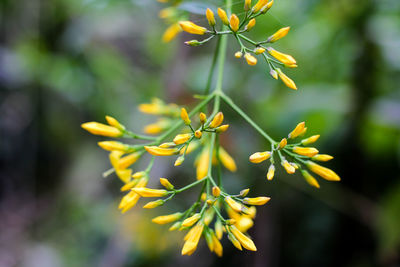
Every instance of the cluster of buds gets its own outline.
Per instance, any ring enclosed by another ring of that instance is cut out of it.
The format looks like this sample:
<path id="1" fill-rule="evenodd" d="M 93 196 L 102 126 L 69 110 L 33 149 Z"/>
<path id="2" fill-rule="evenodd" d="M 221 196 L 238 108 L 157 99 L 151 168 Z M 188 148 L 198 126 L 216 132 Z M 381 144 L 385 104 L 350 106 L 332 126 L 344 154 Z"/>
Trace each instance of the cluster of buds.
<path id="1" fill-rule="evenodd" d="M 179 166 L 185 161 L 185 156 L 202 146 L 203 147 L 195 160 L 195 164 L 197 171 L 197 180 L 201 179 L 207 176 L 211 152 L 210 151 L 210 136 L 204 136 L 204 133 L 208 134 L 213 133 L 217 134 L 225 132 L 229 128 L 229 124 L 222 124 L 224 117 L 223 113 L 219 112 L 212 117 L 212 119 L 208 119 L 205 113 L 202 112 L 198 115 L 200 124 L 198 128 L 194 128 L 187 112 L 185 108 L 181 108 L 180 116 L 185 125 L 188 127 L 189 132 L 182 133 L 175 136 L 172 142 L 163 143 L 157 146 L 144 146 L 147 152 L 154 156 L 166 156 L 179 155 L 175 162 L 174 166 Z M 225 167 L 231 171 L 236 171 L 236 165 L 233 159 L 221 145 L 217 148 L 215 148 L 212 154 L 213 158 L 212 163 L 221 162 Z"/>
<path id="2" fill-rule="evenodd" d="M 340 177 L 333 171 L 314 162 L 317 161 L 324 162 L 333 159 L 332 156 L 325 154 L 319 154 L 319 152 L 316 148 L 306 146 L 315 142 L 319 139 L 320 135 L 315 135 L 301 140 L 292 144 L 288 144 L 288 140 L 292 140 L 304 136 L 307 130 L 305 126 L 305 122 L 300 122 L 291 133 L 290 132 L 287 138 L 283 138 L 281 141 L 271 145 L 272 149 L 269 151 L 257 152 L 252 154 L 249 158 L 250 162 L 255 163 L 260 163 L 269 159 L 270 164 L 266 175 L 268 180 L 272 180 L 275 173 L 274 155 L 277 154 L 281 165 L 288 174 L 292 174 L 299 169 L 307 183 L 314 187 L 319 188 L 320 186 L 318 182 L 303 166 L 305 166 L 312 172 L 329 181 L 340 181 Z M 289 162 L 286 157 L 292 158 L 292 162 Z"/>
<path id="3" fill-rule="evenodd" d="M 279 67 L 296 68 L 297 64 L 296 60 L 290 55 L 280 52 L 269 46 L 265 46 L 265 44 L 271 44 L 286 36 L 291 27 L 283 27 L 263 41 L 257 42 L 252 40 L 243 34 L 250 31 L 256 24 L 256 17 L 265 14 L 272 6 L 274 1 L 259 0 L 253 7 L 250 1 L 245 1 L 244 10 L 244 16 L 241 21 L 236 14 L 230 14 L 229 19 L 225 10 L 218 8 L 217 13 L 226 30 L 217 31 L 216 26 L 216 21 L 214 13 L 211 9 L 207 9 L 205 14 L 209 25 L 211 29 L 200 26 L 190 21 L 180 21 L 179 24 L 183 31 L 193 34 L 200 35 L 208 34 L 211 36 L 201 41 L 195 40 L 190 40 L 185 43 L 191 46 L 199 46 L 209 41 L 214 37 L 219 35 L 228 34 L 233 35 L 240 46 L 240 50 L 235 53 L 235 58 L 240 58 L 244 57 L 248 65 L 252 66 L 256 65 L 258 61 L 256 56 L 262 56 L 266 61 L 270 71 L 269 72 L 272 77 L 276 79 L 280 78 L 285 85 L 292 89 L 297 90 L 296 84 Z M 254 47 L 251 48 L 242 43 L 245 41 Z"/>
<path id="4" fill-rule="evenodd" d="M 156 217 L 151 220 L 155 223 L 162 225 L 172 223 L 169 229 L 170 231 L 179 230 L 179 231 L 186 230 L 188 231 L 184 238 L 184 244 L 182 250 L 182 255 L 191 255 L 196 249 L 203 235 L 210 250 L 210 251 L 221 257 L 223 252 L 223 248 L 220 241 L 225 233 L 234 246 L 240 250 L 243 248 L 253 251 L 257 250 L 255 245 L 249 236 L 245 234 L 253 225 L 253 220 L 256 215 L 256 210 L 255 205 L 264 205 L 271 199 L 268 197 L 258 197 L 252 198 L 246 197 L 250 189 L 242 190 L 238 195 L 229 195 L 216 185 L 211 188 L 211 194 L 202 193 L 197 201 L 185 211 Z M 160 178 L 160 182 L 166 189 L 155 189 L 143 187 L 136 187 L 131 190 L 142 197 L 166 197 L 163 199 L 159 199 L 149 202 L 142 207 L 145 208 L 155 208 L 161 206 L 175 195 L 189 188 L 176 189 L 166 178 Z M 191 186 L 203 181 L 200 180 L 188 186 Z M 229 218 L 222 216 L 225 212 Z"/>

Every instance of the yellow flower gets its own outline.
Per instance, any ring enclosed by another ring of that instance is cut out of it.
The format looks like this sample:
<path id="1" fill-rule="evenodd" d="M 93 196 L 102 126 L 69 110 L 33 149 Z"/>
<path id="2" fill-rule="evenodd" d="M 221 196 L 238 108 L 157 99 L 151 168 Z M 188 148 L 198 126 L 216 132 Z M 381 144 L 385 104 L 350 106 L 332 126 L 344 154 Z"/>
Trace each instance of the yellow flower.
<path id="1" fill-rule="evenodd" d="M 248 53 L 244 53 L 246 54 L 244 56 L 248 65 L 253 66 L 257 64 L 257 59 L 255 57 Z"/>
<path id="2" fill-rule="evenodd" d="M 132 178 L 137 179 L 147 176 L 147 173 L 145 171 L 141 171 L 139 172 L 135 172 L 132 176 Z"/>
<path id="3" fill-rule="evenodd" d="M 292 80 L 286 75 L 278 68 L 275 70 L 277 70 L 279 77 L 284 83 L 286 86 L 294 90 L 297 90 L 297 88 L 293 80 Z"/>
<path id="4" fill-rule="evenodd" d="M 252 13 L 256 13 L 262 9 L 266 4 L 267 6 L 268 0 L 260 0 L 255 4 L 257 5 L 254 5 L 252 9 Z"/>
<path id="5" fill-rule="evenodd" d="M 312 186 L 318 188 L 320 188 L 320 186 L 318 182 L 309 172 L 305 170 L 301 170 L 301 172 L 307 183 Z"/>
<path id="6" fill-rule="evenodd" d="M 314 156 L 313 155 L 312 160 L 321 161 L 325 162 L 330 160 L 333 159 L 333 156 L 326 154 L 318 154 Z"/>
<path id="7" fill-rule="evenodd" d="M 296 61 L 291 55 L 285 54 L 276 50 L 271 47 L 268 47 L 267 50 L 269 54 L 281 62 L 285 64 L 290 65 L 296 64 Z"/>
<path id="8" fill-rule="evenodd" d="M 179 157 L 178 157 L 174 163 L 174 166 L 179 166 L 183 163 L 185 158 L 183 157 L 185 156 L 181 156 Z"/>
<path id="9" fill-rule="evenodd" d="M 226 168 L 232 172 L 234 172 L 238 169 L 237 168 L 236 164 L 233 158 L 228 154 L 224 148 L 220 147 L 219 148 L 219 159 L 224 166 Z"/>
<path id="10" fill-rule="evenodd" d="M 176 148 L 163 148 L 155 146 L 144 146 L 144 147 L 149 154 L 156 156 L 167 156 L 174 155 L 179 153 L 179 150 Z"/>
<path id="11" fill-rule="evenodd" d="M 239 203 L 234 200 L 229 196 L 228 196 L 224 199 L 225 201 L 229 206 L 230 207 L 235 211 L 241 213 L 239 212 L 244 212 L 248 209 L 245 206 Z"/>
<path id="12" fill-rule="evenodd" d="M 201 124 L 203 124 L 207 121 L 207 117 L 205 113 L 201 112 L 199 115 L 199 119 Z"/>
<path id="13" fill-rule="evenodd" d="M 129 146 L 120 142 L 114 141 L 101 141 L 103 142 L 98 142 L 98 145 L 105 150 L 110 151 L 116 150 L 120 151 L 125 152 L 129 150 Z"/>
<path id="14" fill-rule="evenodd" d="M 261 47 L 258 47 L 254 49 L 254 53 L 257 55 L 261 54 L 265 52 L 265 48 Z"/>
<path id="15" fill-rule="evenodd" d="M 122 192 L 127 191 L 131 189 L 137 185 L 139 183 L 140 179 L 136 179 L 132 180 L 128 182 L 123 186 L 121 187 L 120 191 Z"/>
<path id="16" fill-rule="evenodd" d="M 203 27 L 197 25 L 190 21 L 180 21 L 179 24 L 183 30 L 189 33 L 194 34 L 202 35 L 207 32 L 207 29 Z"/>
<path id="17" fill-rule="evenodd" d="M 188 133 L 186 134 L 180 134 L 176 135 L 174 139 L 173 138 L 173 142 L 177 145 L 183 144 L 184 143 L 189 140 L 192 136 L 193 135 Z"/>
<path id="18" fill-rule="evenodd" d="M 257 249 L 255 245 L 251 239 L 238 230 L 235 226 L 232 225 L 228 227 L 230 231 L 245 249 L 253 251 L 257 251 Z"/>
<path id="19" fill-rule="evenodd" d="M 184 122 L 186 125 L 190 125 L 191 123 L 191 121 L 185 108 L 181 108 L 181 112 L 180 114 L 181 118 Z"/>
<path id="20" fill-rule="evenodd" d="M 214 186 L 212 189 L 212 193 L 214 197 L 216 197 L 220 196 L 220 192 L 221 192 L 220 188 L 218 186 Z"/>
<path id="21" fill-rule="evenodd" d="M 222 257 L 223 253 L 223 248 L 221 244 L 218 239 L 214 233 L 212 233 L 213 249 L 216 255 L 220 257 Z"/>
<path id="22" fill-rule="evenodd" d="M 224 117 L 222 112 L 218 112 L 214 117 L 209 126 L 211 128 L 215 128 L 221 125 L 223 121 Z"/>
<path id="23" fill-rule="evenodd" d="M 125 126 L 124 126 L 118 122 L 115 118 L 112 117 L 107 115 L 108 116 L 105 116 L 106 119 L 108 124 L 111 126 L 115 127 L 121 130 L 121 131 L 125 130 Z"/>
<path id="24" fill-rule="evenodd" d="M 274 0 L 272 0 L 266 4 L 261 10 L 261 13 L 264 14 L 271 8 L 274 2 Z"/>
<path id="25" fill-rule="evenodd" d="M 275 172 L 275 166 L 272 164 L 271 164 L 268 170 L 267 175 L 267 180 L 272 180 L 274 176 Z"/>
<path id="26" fill-rule="evenodd" d="M 248 11 L 251 7 L 251 0 L 245 0 L 244 9 L 246 11 Z"/>
<path id="27" fill-rule="evenodd" d="M 319 165 L 311 161 L 307 161 L 305 164 L 310 170 L 323 178 L 329 181 L 340 181 L 340 177 L 333 171 L 325 167 Z"/>
<path id="28" fill-rule="evenodd" d="M 206 17 L 210 26 L 215 26 L 216 23 L 213 11 L 211 9 L 207 8 L 206 13 Z"/>
<path id="29" fill-rule="evenodd" d="M 200 130 L 196 130 L 194 134 L 194 136 L 198 139 L 200 139 L 202 136 L 202 132 Z"/>
<path id="30" fill-rule="evenodd" d="M 198 222 L 192 229 L 194 230 L 189 232 L 192 233 L 188 237 L 182 249 L 181 255 L 191 255 L 196 249 L 201 236 L 204 228 L 204 224 L 202 222 Z"/>
<path id="31" fill-rule="evenodd" d="M 278 149 L 283 149 L 287 144 L 287 139 L 285 138 L 283 138 L 278 145 Z"/>
<path id="32" fill-rule="evenodd" d="M 319 139 L 320 135 L 314 135 L 310 137 L 305 139 L 301 140 L 301 142 L 303 145 L 307 145 L 315 142 Z"/>
<path id="33" fill-rule="evenodd" d="M 241 58 L 243 54 L 243 53 L 239 51 L 237 52 L 233 55 L 237 58 Z"/>
<path id="34" fill-rule="evenodd" d="M 249 31 L 255 26 L 256 22 L 256 19 L 254 18 L 252 19 L 251 19 L 245 27 L 246 32 L 247 31 Z"/>
<path id="35" fill-rule="evenodd" d="M 204 224 L 208 226 L 210 224 L 214 217 L 215 213 L 215 212 L 213 208 L 209 208 L 204 214 Z"/>
<path id="36" fill-rule="evenodd" d="M 272 43 L 286 36 L 288 33 L 290 29 L 290 27 L 285 27 L 280 29 L 272 35 L 267 39 L 267 42 Z"/>
<path id="37" fill-rule="evenodd" d="M 142 153 L 140 152 L 136 152 L 131 154 L 130 154 L 127 156 L 120 158 L 118 162 L 118 169 L 125 169 L 136 162 L 140 157 Z"/>
<path id="38" fill-rule="evenodd" d="M 150 209 L 155 208 L 164 204 L 164 201 L 160 199 L 155 201 L 149 202 L 145 205 L 144 204 L 143 208 Z"/>
<path id="39" fill-rule="evenodd" d="M 217 11 L 218 15 L 223 23 L 223 24 L 228 25 L 229 25 L 229 23 L 228 18 L 226 13 L 223 9 L 219 8 L 218 9 Z"/>
<path id="40" fill-rule="evenodd" d="M 297 125 L 294 130 L 290 133 L 289 132 L 288 138 L 293 139 L 299 136 L 303 131 L 305 127 L 305 122 L 302 122 L 298 124 Z"/>
<path id="41" fill-rule="evenodd" d="M 152 134 L 152 135 L 161 133 L 162 132 L 169 128 L 171 125 L 171 120 L 169 119 L 160 119 L 156 122 L 151 124 L 146 125 L 144 128 L 144 132 L 147 134 Z"/>
<path id="42" fill-rule="evenodd" d="M 115 127 L 96 122 L 88 122 L 86 123 L 81 124 L 81 125 L 82 128 L 95 135 L 98 135 L 110 137 L 121 137 L 123 134 L 123 132 L 119 129 Z"/>
<path id="43" fill-rule="evenodd" d="M 260 163 L 266 160 L 271 157 L 271 153 L 270 151 L 266 151 L 264 152 L 257 152 L 253 154 L 249 157 L 249 161 L 253 163 Z"/>
<path id="44" fill-rule="evenodd" d="M 178 212 L 177 213 L 166 215 L 156 217 L 152 219 L 152 223 L 153 222 L 157 224 L 161 224 L 159 225 L 170 223 L 175 221 L 181 218 L 182 214 L 183 213 Z"/>
<path id="45" fill-rule="evenodd" d="M 174 186 L 170 183 L 168 179 L 164 178 L 160 178 L 160 183 L 168 190 L 173 190 L 174 188 Z"/>
<path id="46" fill-rule="evenodd" d="M 241 251 L 242 251 L 242 247 L 240 243 L 236 238 L 231 232 L 228 232 L 228 238 L 232 243 L 235 247 Z"/>
<path id="47" fill-rule="evenodd" d="M 118 208 L 121 209 L 121 212 L 124 213 L 130 209 L 135 206 L 138 201 L 140 197 L 136 192 L 132 191 L 131 190 L 128 194 L 123 197 L 120 203 Z M 135 188 L 138 188 L 143 187 L 147 185 L 148 180 L 147 178 L 143 178 L 136 184 Z"/>
<path id="48" fill-rule="evenodd" d="M 218 219 L 217 219 L 214 226 L 215 228 L 216 237 L 220 240 L 222 239 L 223 235 L 223 227 L 221 221 Z"/>
<path id="49" fill-rule="evenodd" d="M 168 191 L 167 191 L 163 189 L 154 189 L 142 187 L 140 188 L 133 188 L 132 190 L 138 194 L 143 197 L 160 197 L 164 196 L 168 194 Z"/>
<path id="50" fill-rule="evenodd" d="M 312 157 L 318 154 L 319 151 L 315 148 L 311 147 L 299 147 L 297 146 L 293 148 L 293 152 L 297 153 L 297 154 L 306 156 L 311 157 Z"/>
<path id="51" fill-rule="evenodd" d="M 215 129 L 217 133 L 222 133 L 228 130 L 229 126 L 229 124 L 225 124 L 225 125 L 220 126 Z"/>
<path id="52" fill-rule="evenodd" d="M 188 218 L 187 218 L 183 221 L 181 226 L 184 227 L 189 227 L 195 224 L 201 217 L 200 213 L 197 213 L 192 216 Z"/>
<path id="53" fill-rule="evenodd" d="M 270 199 L 270 197 L 257 197 L 255 198 L 244 198 L 243 200 L 245 204 L 252 205 L 263 205 L 267 203 Z"/>
<path id="54" fill-rule="evenodd" d="M 286 160 L 285 160 L 281 163 L 284 168 L 288 174 L 292 174 L 295 173 L 295 167 L 292 165 Z"/>
<path id="55" fill-rule="evenodd" d="M 233 32 L 237 32 L 239 28 L 239 23 L 240 23 L 239 19 L 236 14 L 232 14 L 230 18 L 230 26 Z"/>
<path id="56" fill-rule="evenodd" d="M 198 180 L 202 179 L 207 176 L 208 172 L 209 160 L 210 154 L 209 149 L 208 147 L 204 147 L 201 153 L 195 163 L 196 167 L 196 175 Z"/>

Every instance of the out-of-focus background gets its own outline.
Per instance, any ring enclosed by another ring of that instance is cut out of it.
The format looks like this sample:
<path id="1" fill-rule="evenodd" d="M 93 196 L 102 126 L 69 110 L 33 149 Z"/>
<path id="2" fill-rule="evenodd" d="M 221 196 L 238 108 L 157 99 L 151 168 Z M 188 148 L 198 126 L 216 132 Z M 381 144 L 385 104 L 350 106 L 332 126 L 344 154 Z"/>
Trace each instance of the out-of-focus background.
<path id="1" fill-rule="evenodd" d="M 340 184 L 321 181 L 321 190 L 310 188 L 299 174 L 289 176 L 280 170 L 272 182 L 265 181 L 265 167 L 251 165 L 247 160 L 250 154 L 267 146 L 266 142 L 228 107 L 223 106 L 226 120 L 232 126 L 224 136 L 225 147 L 234 157 L 238 165 L 238 173 L 223 173 L 232 193 L 249 186 L 253 195 L 270 195 L 272 199 L 269 204 L 258 209 L 255 226 L 248 232 L 253 236 L 259 251 L 255 253 L 237 251 L 227 240 L 223 240 L 224 256 L 221 260 L 210 254 L 203 240 L 195 254 L 190 257 L 180 255 L 184 232 L 167 232 L 167 227 L 153 224 L 149 220 L 154 216 L 187 208 L 187 199 L 181 198 L 155 210 L 142 210 L 143 200 L 127 214 L 121 215 L 117 208 L 122 195 L 119 191 L 121 184 L 116 177 L 102 178 L 102 173 L 109 168 L 108 155 L 95 144 L 104 139 L 89 134 L 79 127 L 82 122 L 93 120 L 103 122 L 106 114 L 114 116 L 130 128 L 139 131 L 155 118 L 139 114 L 136 107 L 154 96 L 189 107 L 195 102 L 191 94 L 202 94 L 215 42 L 196 48 L 186 47 L 183 42 L 194 38 L 186 34 L 167 44 L 160 42 L 166 26 L 158 17 L 158 12 L 167 5 L 147 0 L 1 0 L 0 20 L 0 266 L 219 266 L 223 265 L 262 266 L 399 266 L 400 243 L 400 2 L 396 0 L 324 0 L 277 0 L 269 13 L 257 20 L 257 25 L 250 34 L 255 40 L 263 40 L 282 26 L 292 26 L 290 34 L 273 46 L 277 49 L 291 54 L 298 60 L 299 68 L 285 71 L 297 82 L 299 90 L 295 92 L 270 77 L 263 61 L 253 68 L 232 56 L 238 48 L 234 40 L 230 39 L 223 89 L 276 139 L 283 137 L 300 121 L 307 121 L 309 134 L 322 134 L 318 146 L 321 152 L 335 155 L 335 160 L 326 164 L 342 177 Z M 159 177 L 168 177 L 177 187 L 195 179 L 191 160 L 178 169 L 171 167 L 174 159 L 159 159 L 151 175 L 154 187 Z M 205 17 L 191 14 L 191 19 L 205 26 Z M 243 1 L 233 1 L 233 10 L 240 14 Z M 220 4 L 217 0 L 198 1 L 215 8 Z M 138 171 L 147 163 L 145 158 L 137 164 Z"/>

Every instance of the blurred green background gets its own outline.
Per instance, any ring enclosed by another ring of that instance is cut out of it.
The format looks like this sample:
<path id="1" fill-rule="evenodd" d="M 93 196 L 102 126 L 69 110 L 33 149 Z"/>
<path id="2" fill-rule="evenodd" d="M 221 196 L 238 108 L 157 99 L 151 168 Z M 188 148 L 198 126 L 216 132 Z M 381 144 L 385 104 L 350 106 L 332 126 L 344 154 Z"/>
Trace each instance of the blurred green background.
<path id="1" fill-rule="evenodd" d="M 137 113 L 137 105 L 155 96 L 189 107 L 196 102 L 191 96 L 203 92 L 215 42 L 195 48 L 185 46 L 183 42 L 194 38 L 183 33 L 168 45 L 160 41 L 166 26 L 158 17 L 158 12 L 166 5 L 148 0 L 1 0 L 0 20 L 0 266 L 237 266 L 400 266 L 400 234 L 400 0 L 277 0 L 268 14 L 259 18 L 250 36 L 261 41 L 283 26 L 292 26 L 290 34 L 273 46 L 277 49 L 291 54 L 298 60 L 299 68 L 284 71 L 296 81 L 299 91 L 293 91 L 271 78 L 263 61 L 253 68 L 232 56 L 239 49 L 234 40 L 230 38 L 223 89 L 276 140 L 284 136 L 300 121 L 306 121 L 309 134 L 322 134 L 317 146 L 322 152 L 334 155 L 335 159 L 327 164 L 343 178 L 340 183 L 321 182 L 321 190 L 310 188 L 299 174 L 289 176 L 280 170 L 272 182 L 266 182 L 264 168 L 252 165 L 247 161 L 250 154 L 268 144 L 226 105 L 222 107 L 231 129 L 224 135 L 224 146 L 234 156 L 239 168 L 236 174 L 225 173 L 224 178 L 232 193 L 249 186 L 253 195 L 271 195 L 272 201 L 258 210 L 255 226 L 248 232 L 253 236 L 259 251 L 255 253 L 237 251 L 228 241 L 224 240 L 224 257 L 219 259 L 209 253 L 204 240 L 192 257 L 179 256 L 184 232 L 167 232 L 167 227 L 152 224 L 150 220 L 153 216 L 187 208 L 187 200 L 195 197 L 196 190 L 156 210 L 142 210 L 143 200 L 127 214 L 121 215 L 117 208 L 122 195 L 119 191 L 120 183 L 114 176 L 103 179 L 101 173 L 109 168 L 108 157 L 95 143 L 104 139 L 90 135 L 80 128 L 80 123 L 93 120 L 103 122 L 106 114 L 114 116 L 131 129 L 138 131 L 155 118 Z M 173 159 L 157 159 L 150 186 L 158 186 L 158 177 L 167 177 L 179 187 L 195 179 L 191 161 L 180 168 L 172 168 Z M 190 13 L 191 19 L 202 25 L 206 24 L 205 17 Z M 242 1 L 233 1 L 233 11 L 242 12 Z M 198 1 L 215 8 L 221 3 L 216 0 Z M 147 163 L 145 158 L 137 164 L 137 171 Z"/>

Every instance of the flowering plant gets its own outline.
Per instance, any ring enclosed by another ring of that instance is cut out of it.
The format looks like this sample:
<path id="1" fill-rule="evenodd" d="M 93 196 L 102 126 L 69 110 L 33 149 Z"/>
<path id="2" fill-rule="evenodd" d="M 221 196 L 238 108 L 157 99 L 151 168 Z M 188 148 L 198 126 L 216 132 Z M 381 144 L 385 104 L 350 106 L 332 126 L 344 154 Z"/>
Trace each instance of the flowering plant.
<path id="1" fill-rule="evenodd" d="M 282 28 L 263 41 L 254 41 L 245 35 L 256 25 L 256 19 L 269 11 L 273 4 L 273 0 L 260 0 L 254 5 L 248 0 L 244 0 L 244 15 L 241 19 L 235 14 L 230 14 L 231 0 L 225 2 L 226 11 L 219 7 L 217 13 L 221 23 L 217 23 L 214 11 L 208 8 L 205 13 L 210 28 L 205 28 L 187 20 L 176 21 L 166 31 L 163 37 L 164 41 L 170 41 L 180 30 L 197 35 L 208 35 L 204 40 L 190 40 L 185 43 L 191 46 L 198 46 L 217 38 L 217 45 L 203 96 L 196 96 L 202 100 L 189 111 L 174 104 L 167 104 L 159 99 L 153 99 L 151 103 L 141 104 L 138 109 L 142 112 L 160 117 L 155 123 L 146 126 L 144 131 L 147 135 L 138 134 L 129 130 L 113 117 L 106 116 L 107 124 L 89 122 L 82 124 L 83 128 L 93 134 L 116 138 L 127 138 L 143 140 L 147 143 L 129 144 L 117 141 L 103 141 L 98 143 L 100 147 L 110 152 L 109 156 L 112 167 L 105 175 L 115 172 L 124 184 L 120 190 L 127 193 L 121 200 L 119 207 L 123 213 L 135 206 L 140 198 L 159 198 L 145 204 L 143 208 L 149 209 L 158 207 L 173 199 L 182 192 L 197 186 L 200 188 L 197 200 L 185 210 L 171 214 L 156 217 L 152 221 L 158 224 L 173 223 L 168 230 L 188 230 L 182 250 L 182 255 L 191 255 L 197 248 L 200 238 L 204 237 L 211 251 L 222 257 L 223 248 L 220 241 L 225 233 L 234 246 L 239 249 L 257 250 L 253 241 L 246 233 L 253 225 L 253 220 L 256 214 L 256 206 L 265 204 L 271 199 L 266 196 L 247 197 L 250 189 L 243 189 L 237 194 L 228 193 L 224 188 L 220 165 L 233 172 L 237 170 L 235 161 L 221 145 L 220 139 L 229 128 L 229 124 L 224 124 L 224 114 L 219 110 L 222 100 L 229 106 L 263 137 L 269 142 L 270 146 L 248 156 L 251 163 L 269 162 L 266 171 L 267 180 L 273 180 L 276 166 L 281 165 L 287 173 L 292 174 L 299 170 L 307 183 L 314 187 L 319 188 L 318 180 L 311 175 L 310 171 L 329 181 L 340 181 L 339 175 L 315 162 L 331 160 L 332 156 L 320 153 L 316 148 L 307 146 L 318 140 L 319 135 L 304 137 L 307 130 L 304 122 L 299 123 L 284 139 L 276 140 L 269 135 L 223 92 L 223 76 L 228 36 L 232 36 L 239 46 L 240 50 L 234 54 L 236 58 L 244 57 L 249 66 L 257 64 L 257 57 L 262 57 L 267 63 L 271 76 L 276 79 L 280 78 L 287 87 L 297 90 L 295 83 L 280 69 L 284 67 L 293 68 L 297 67 L 297 62 L 293 57 L 268 46 L 287 35 L 289 27 Z M 165 189 L 155 189 L 146 187 L 156 158 L 162 156 L 176 156 L 175 166 L 183 165 L 185 158 L 196 152 L 196 179 L 182 188 L 176 188 L 167 178 L 160 178 L 160 183 Z M 131 166 L 146 152 L 153 155 L 146 169 L 133 173 Z M 174 2 L 171 6 L 161 12 L 161 17 L 166 18 L 173 12 Z M 218 68 L 215 89 L 211 90 L 214 68 Z M 213 105 L 211 112 L 207 115 L 208 106 L 212 101 Z M 169 139 L 172 134 L 176 134 L 174 138 Z"/>

